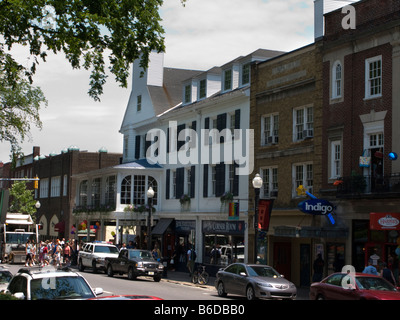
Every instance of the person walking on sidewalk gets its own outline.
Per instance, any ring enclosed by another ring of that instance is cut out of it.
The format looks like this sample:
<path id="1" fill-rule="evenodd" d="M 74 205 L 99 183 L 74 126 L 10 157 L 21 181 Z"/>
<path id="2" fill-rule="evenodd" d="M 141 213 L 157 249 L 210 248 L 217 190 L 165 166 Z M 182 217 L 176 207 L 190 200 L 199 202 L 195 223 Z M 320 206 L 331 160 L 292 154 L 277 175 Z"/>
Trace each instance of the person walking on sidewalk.
<path id="1" fill-rule="evenodd" d="M 187 252 L 187 266 L 189 270 L 190 276 L 191 277 L 192 277 L 194 269 L 196 259 L 197 255 L 194 246 L 190 245 L 189 244 L 189 249 Z"/>

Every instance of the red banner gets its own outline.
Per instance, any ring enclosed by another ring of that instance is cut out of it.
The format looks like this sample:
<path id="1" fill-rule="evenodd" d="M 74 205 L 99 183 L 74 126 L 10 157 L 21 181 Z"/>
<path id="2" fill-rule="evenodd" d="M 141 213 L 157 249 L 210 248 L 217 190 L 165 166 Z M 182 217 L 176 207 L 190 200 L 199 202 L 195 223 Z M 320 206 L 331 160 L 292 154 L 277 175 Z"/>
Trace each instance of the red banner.
<path id="1" fill-rule="evenodd" d="M 370 213 L 370 229 L 373 230 L 400 230 L 400 213 Z"/>
<path id="2" fill-rule="evenodd" d="M 270 222 L 270 218 L 273 205 L 273 200 L 261 200 L 259 201 L 258 210 L 259 208 L 258 217 L 258 227 L 259 229 L 264 231 L 268 231 Z"/>

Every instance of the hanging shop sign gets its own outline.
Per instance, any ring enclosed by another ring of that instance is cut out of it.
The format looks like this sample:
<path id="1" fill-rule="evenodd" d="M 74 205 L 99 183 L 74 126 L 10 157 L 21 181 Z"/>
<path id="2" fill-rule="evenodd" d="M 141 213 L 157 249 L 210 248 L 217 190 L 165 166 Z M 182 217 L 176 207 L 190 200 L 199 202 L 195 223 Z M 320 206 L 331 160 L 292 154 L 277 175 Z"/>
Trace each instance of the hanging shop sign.
<path id="1" fill-rule="evenodd" d="M 300 202 L 298 205 L 299 209 L 304 213 L 315 215 L 327 215 L 333 212 L 335 208 L 335 206 L 328 201 L 323 199 L 310 199 Z"/>
<path id="2" fill-rule="evenodd" d="M 373 230 L 400 230 L 400 213 L 370 213 L 370 229 Z"/>

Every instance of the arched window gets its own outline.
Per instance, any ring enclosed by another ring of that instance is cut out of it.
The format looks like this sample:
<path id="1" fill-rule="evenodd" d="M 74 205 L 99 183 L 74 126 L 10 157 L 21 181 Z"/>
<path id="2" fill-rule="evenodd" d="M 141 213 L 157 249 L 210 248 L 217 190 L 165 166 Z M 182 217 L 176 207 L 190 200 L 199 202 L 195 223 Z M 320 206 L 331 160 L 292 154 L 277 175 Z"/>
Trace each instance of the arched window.
<path id="1" fill-rule="evenodd" d="M 130 204 L 131 202 L 131 194 L 132 180 L 131 176 L 127 176 L 122 180 L 121 187 L 121 204 Z"/>
<path id="2" fill-rule="evenodd" d="M 342 82 L 343 72 L 341 63 L 338 61 L 334 63 L 332 70 L 332 99 L 339 98 L 342 96 L 342 86 L 343 80 Z"/>

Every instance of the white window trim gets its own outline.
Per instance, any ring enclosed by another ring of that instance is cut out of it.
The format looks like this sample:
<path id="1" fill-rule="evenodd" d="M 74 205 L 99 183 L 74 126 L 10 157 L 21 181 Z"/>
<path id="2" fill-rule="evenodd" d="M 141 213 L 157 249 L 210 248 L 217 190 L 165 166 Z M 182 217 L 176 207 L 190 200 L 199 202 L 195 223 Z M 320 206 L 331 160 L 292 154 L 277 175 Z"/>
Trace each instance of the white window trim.
<path id="1" fill-rule="evenodd" d="M 203 100 L 207 98 L 207 79 L 205 78 L 198 80 L 198 100 Z M 205 83 L 205 93 L 204 97 L 201 97 L 201 82 L 204 81 Z"/>
<path id="2" fill-rule="evenodd" d="M 233 86 L 233 68 L 229 68 L 222 71 L 223 76 L 222 83 L 222 92 L 227 92 L 232 90 Z M 230 72 L 231 77 L 230 82 L 230 86 L 229 88 L 225 88 L 225 83 L 226 73 L 229 72 Z"/>
<path id="3" fill-rule="evenodd" d="M 365 60 L 365 100 L 370 99 L 372 99 L 382 97 L 383 85 L 383 68 L 382 55 L 379 55 Z M 381 73 L 380 77 L 381 81 L 380 86 L 380 92 L 379 94 L 371 95 L 370 93 L 371 85 L 369 75 L 370 67 L 370 63 L 381 60 Z"/>
<path id="4" fill-rule="evenodd" d="M 261 146 L 268 146 L 279 143 L 278 142 L 279 136 L 279 113 L 270 113 L 272 114 L 263 115 L 261 118 Z M 270 124 L 271 130 L 269 131 L 273 134 L 268 137 L 271 137 L 271 142 L 267 141 L 266 142 L 264 131 L 265 133 L 265 119 L 270 116 Z M 278 116 L 278 127 L 277 132 L 274 132 L 275 120 L 275 116 Z"/>
<path id="5" fill-rule="evenodd" d="M 340 140 L 332 140 L 330 143 L 330 178 L 328 179 L 332 180 L 336 179 L 342 176 L 342 170 L 343 150 L 342 141 Z M 339 174 L 336 173 L 336 161 L 335 157 L 336 153 L 336 146 L 340 146 L 340 152 L 339 167 Z"/>
<path id="6" fill-rule="evenodd" d="M 293 109 L 293 142 L 303 141 L 304 140 L 308 138 L 313 138 L 314 136 L 314 109 L 313 105 L 305 105 L 307 106 L 298 107 Z M 302 109 L 304 110 L 303 121 L 303 127 L 302 138 L 298 138 L 297 136 L 297 132 L 296 128 L 297 124 L 297 119 L 296 112 Z M 312 108 L 313 112 L 313 114 L 312 129 L 309 129 L 307 125 L 308 124 L 307 119 L 308 121 L 308 112 L 309 108 Z M 304 133 L 307 129 L 308 135 L 309 136 L 304 136 Z"/>
<path id="7" fill-rule="evenodd" d="M 292 187 L 292 198 L 296 198 L 298 197 L 296 187 L 297 189 L 296 182 L 296 166 L 303 166 L 303 171 L 302 184 L 306 191 L 311 191 L 314 186 L 314 166 L 312 160 L 311 162 L 307 162 L 295 163 L 292 164 L 292 182 L 293 180 Z M 307 166 L 309 165 L 313 165 L 313 186 L 308 186 L 307 181 Z"/>
<path id="8" fill-rule="evenodd" d="M 245 62 L 247 63 L 243 63 L 240 68 L 240 86 L 245 86 L 250 84 L 251 82 L 251 62 Z M 243 81 L 244 73 L 244 69 L 247 65 L 249 68 L 249 81 L 245 83 Z"/>
<path id="9" fill-rule="evenodd" d="M 343 66 L 341 62 L 339 61 L 335 61 L 332 68 L 332 99 L 337 99 L 342 97 L 343 93 Z M 336 69 L 340 64 L 341 70 L 340 85 L 340 95 L 337 94 L 337 90 L 338 88 L 337 84 L 338 78 L 335 76 L 337 76 Z"/>
<path id="10" fill-rule="evenodd" d="M 278 184 L 278 188 L 274 188 L 273 173 L 274 169 L 278 170 L 278 166 L 271 166 L 269 167 L 264 167 L 260 168 L 260 176 L 262 177 L 263 181 L 263 186 L 261 187 L 260 194 L 263 197 L 276 198 L 277 195 L 274 193 L 278 193 L 279 186 Z M 264 170 L 269 170 L 269 181 L 267 181 L 265 176 L 264 175 Z M 269 191 L 268 197 L 265 193 L 264 186 L 267 182 Z M 279 176 L 279 171 L 277 173 Z M 277 180 L 279 179 L 277 176 Z M 279 181 L 275 182 L 278 183 L 278 182 Z"/>

